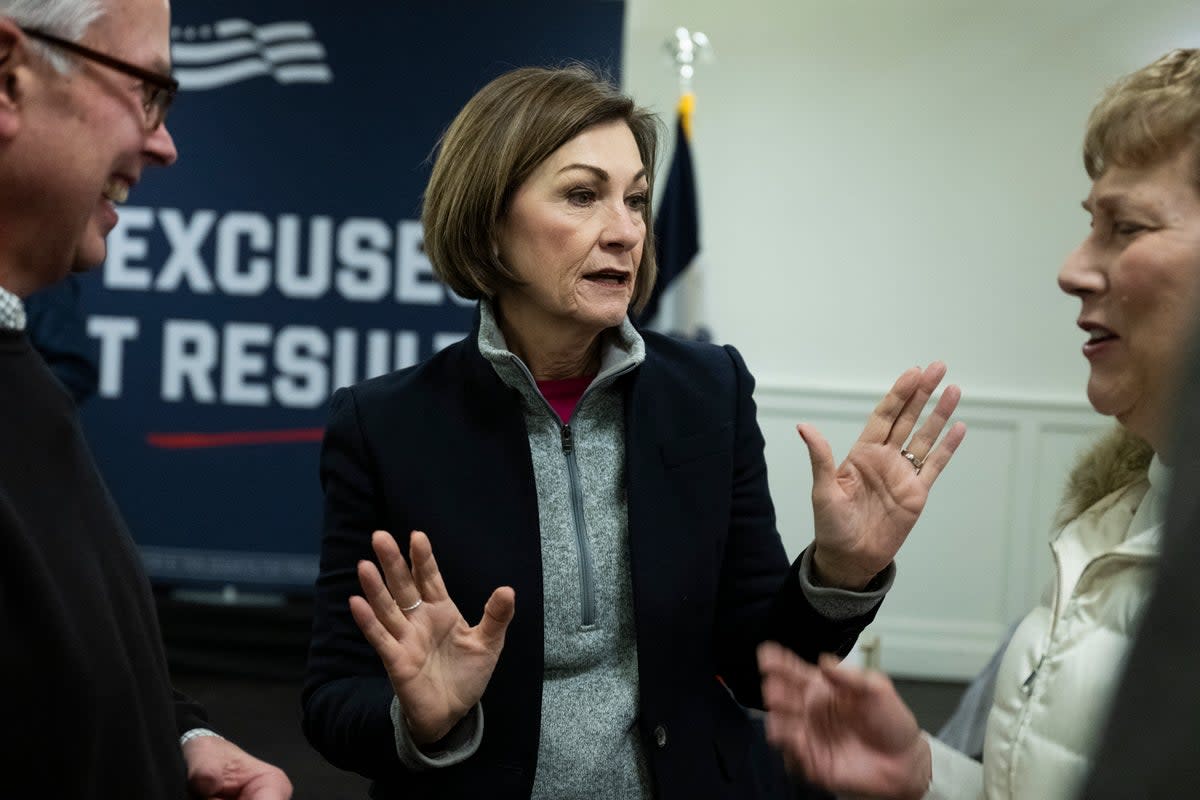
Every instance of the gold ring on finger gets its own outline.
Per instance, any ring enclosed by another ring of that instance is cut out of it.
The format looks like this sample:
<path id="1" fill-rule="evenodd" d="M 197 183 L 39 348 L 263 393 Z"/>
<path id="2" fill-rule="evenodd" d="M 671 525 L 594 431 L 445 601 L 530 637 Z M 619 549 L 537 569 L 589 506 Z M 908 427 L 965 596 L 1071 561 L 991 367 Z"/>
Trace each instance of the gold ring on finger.
<path id="1" fill-rule="evenodd" d="M 900 454 L 911 463 L 914 468 L 916 473 L 919 474 L 923 466 L 925 459 L 918 457 L 913 453 L 906 449 L 901 449 Z"/>

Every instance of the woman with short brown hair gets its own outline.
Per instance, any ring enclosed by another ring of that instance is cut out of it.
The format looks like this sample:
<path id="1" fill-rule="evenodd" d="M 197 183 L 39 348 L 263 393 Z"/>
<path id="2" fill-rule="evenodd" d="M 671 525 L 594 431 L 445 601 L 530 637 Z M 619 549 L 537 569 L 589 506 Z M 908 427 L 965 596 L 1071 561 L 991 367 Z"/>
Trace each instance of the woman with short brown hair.
<path id="1" fill-rule="evenodd" d="M 654 280 L 650 217 L 656 135 L 654 119 L 604 80 L 579 68 L 518 70 L 497 78 L 468 102 L 443 139 L 426 198 L 427 250 L 438 274 L 460 294 L 480 300 L 474 332 L 423 364 L 338 392 L 321 454 L 326 517 L 305 708 L 306 734 L 332 763 L 373 777 L 375 798 L 426 797 L 553 798 L 756 798 L 766 791 L 748 755 L 754 731 L 740 706 L 760 703 L 754 646 L 771 635 L 811 659 L 824 650 L 846 653 L 891 584 L 893 556 L 922 509 L 930 487 L 964 434 L 958 425 L 935 447 L 959 394 L 949 387 L 921 428 L 916 419 L 945 371 L 941 364 L 901 375 L 840 471 L 820 434 L 801 425 L 815 462 L 815 543 L 790 566 L 775 526 L 749 372 L 735 348 L 672 340 L 634 328 L 628 311 L 644 302 Z M 484 610 L 479 625 L 470 626 L 459 609 Z"/>

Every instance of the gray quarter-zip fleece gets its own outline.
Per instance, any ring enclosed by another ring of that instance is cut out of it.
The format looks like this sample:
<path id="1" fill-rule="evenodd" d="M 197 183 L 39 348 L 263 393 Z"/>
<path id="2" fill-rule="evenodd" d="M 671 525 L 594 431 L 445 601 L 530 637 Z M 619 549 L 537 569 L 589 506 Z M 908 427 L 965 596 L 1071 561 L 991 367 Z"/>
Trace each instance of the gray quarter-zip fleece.
<path id="1" fill-rule="evenodd" d="M 508 350 L 489 303 L 482 302 L 479 349 L 505 383 L 521 392 L 538 497 L 544 594 L 544 675 L 539 750 L 532 797 L 559 800 L 574 798 L 634 800 L 651 797 L 649 771 L 636 723 L 639 707 L 638 676 L 626 505 L 623 400 L 615 385 L 618 377 L 636 368 L 645 358 L 644 342 L 629 321 L 603 334 L 600 371 L 582 396 L 569 421 L 564 424 L 542 396 L 527 367 Z"/>
<path id="2" fill-rule="evenodd" d="M 537 492 L 542 561 L 544 617 L 544 670 L 537 765 L 531 799 L 536 800 L 651 800 L 651 776 L 637 723 L 640 708 L 625 473 L 625 434 L 623 400 L 615 381 L 644 362 L 646 344 L 628 320 L 603 334 L 600 371 L 581 398 L 569 422 L 564 424 L 541 394 L 527 366 L 508 349 L 489 301 L 480 301 L 479 351 L 504 382 L 521 393 Z M 398 757 L 410 770 L 445 767 L 471 758 L 483 737 L 484 715 L 480 703 L 464 718 L 436 753 L 420 750 L 413 741 L 397 699 L 390 705 Z M 866 613 L 881 601 L 893 582 L 896 568 L 890 564 L 869 591 L 856 592 L 813 584 L 810 550 L 804 551 L 799 567 L 800 585 L 812 607 L 829 619 L 846 619 Z"/>

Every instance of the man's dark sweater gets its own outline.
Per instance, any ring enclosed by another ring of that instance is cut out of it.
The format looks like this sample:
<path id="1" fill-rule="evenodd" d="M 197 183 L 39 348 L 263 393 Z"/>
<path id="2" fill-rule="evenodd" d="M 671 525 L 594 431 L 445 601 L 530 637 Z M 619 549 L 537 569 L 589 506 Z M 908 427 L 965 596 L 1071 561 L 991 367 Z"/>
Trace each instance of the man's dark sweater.
<path id="1" fill-rule="evenodd" d="M 150 588 L 134 544 L 98 472 L 79 428 L 72 402 L 21 333 L 0 330 L 0 699 L 0 765 L 0 796 L 51 798 L 182 798 L 187 796 L 179 734 L 204 722 L 202 710 L 172 691 Z"/>

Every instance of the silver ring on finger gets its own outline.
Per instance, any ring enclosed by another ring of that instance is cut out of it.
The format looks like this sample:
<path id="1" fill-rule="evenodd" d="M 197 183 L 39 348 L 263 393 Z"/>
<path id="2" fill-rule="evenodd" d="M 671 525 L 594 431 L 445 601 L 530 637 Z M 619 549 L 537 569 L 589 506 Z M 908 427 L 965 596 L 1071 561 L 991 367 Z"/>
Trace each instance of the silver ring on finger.
<path id="1" fill-rule="evenodd" d="M 923 466 L 925 459 L 918 457 L 913 453 L 906 449 L 901 449 L 900 454 L 911 463 L 914 468 L 916 474 L 919 474 Z"/>
<path id="2" fill-rule="evenodd" d="M 413 612 L 423 604 L 423 600 L 419 597 L 414 603 L 408 606 L 402 607 L 400 609 L 403 613 L 407 614 Z"/>

